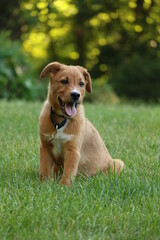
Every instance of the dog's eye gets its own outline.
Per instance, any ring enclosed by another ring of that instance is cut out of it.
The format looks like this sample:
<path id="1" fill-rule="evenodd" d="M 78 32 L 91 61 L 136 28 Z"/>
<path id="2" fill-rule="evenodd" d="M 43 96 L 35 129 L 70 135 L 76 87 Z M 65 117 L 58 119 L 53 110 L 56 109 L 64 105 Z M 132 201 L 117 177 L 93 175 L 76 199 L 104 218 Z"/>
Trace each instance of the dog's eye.
<path id="1" fill-rule="evenodd" d="M 61 79 L 61 83 L 64 85 L 69 83 L 70 82 L 66 79 L 62 80 Z"/>
<path id="2" fill-rule="evenodd" d="M 79 84 L 82 88 L 84 85 L 84 84 L 81 80 L 81 82 L 79 82 Z"/>

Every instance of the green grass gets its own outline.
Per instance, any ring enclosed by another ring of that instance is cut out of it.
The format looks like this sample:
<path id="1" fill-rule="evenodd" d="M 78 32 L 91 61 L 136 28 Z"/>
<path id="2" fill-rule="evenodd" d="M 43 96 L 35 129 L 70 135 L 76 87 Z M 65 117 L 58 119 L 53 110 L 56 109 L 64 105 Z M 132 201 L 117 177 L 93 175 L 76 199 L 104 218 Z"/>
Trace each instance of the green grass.
<path id="1" fill-rule="evenodd" d="M 160 239 L 160 129 L 160 106 L 156 106 L 104 105 L 85 105 L 86 114 L 96 127 L 104 140 L 107 147 L 113 158 L 120 158 L 125 162 L 126 168 L 121 177 L 99 175 L 85 180 L 81 179 L 77 179 L 70 188 L 59 187 L 56 183 L 50 182 L 40 183 L 38 179 L 39 156 L 38 118 L 42 103 L 10 102 L 1 101 L 0 104 L 0 239 L 41 239 L 45 240 L 56 239 L 83 239 L 106 239 L 148 239 Z"/>

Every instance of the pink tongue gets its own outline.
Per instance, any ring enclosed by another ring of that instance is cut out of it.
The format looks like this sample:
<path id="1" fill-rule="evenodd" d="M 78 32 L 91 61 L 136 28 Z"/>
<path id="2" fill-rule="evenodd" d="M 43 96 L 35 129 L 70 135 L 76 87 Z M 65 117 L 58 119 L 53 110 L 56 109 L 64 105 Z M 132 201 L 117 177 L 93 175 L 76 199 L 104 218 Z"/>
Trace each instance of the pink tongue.
<path id="1" fill-rule="evenodd" d="M 74 103 L 73 105 L 66 103 L 65 103 L 65 111 L 70 117 L 74 117 L 75 116 L 77 111 Z"/>

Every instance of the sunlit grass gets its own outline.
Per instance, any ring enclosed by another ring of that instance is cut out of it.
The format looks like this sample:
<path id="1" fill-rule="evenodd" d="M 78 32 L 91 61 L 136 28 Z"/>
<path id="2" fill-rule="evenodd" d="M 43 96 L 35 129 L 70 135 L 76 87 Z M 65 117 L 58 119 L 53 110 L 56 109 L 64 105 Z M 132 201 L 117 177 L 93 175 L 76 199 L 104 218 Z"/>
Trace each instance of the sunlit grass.
<path id="1" fill-rule="evenodd" d="M 123 174 L 119 177 L 99 175 L 85 180 L 81 179 L 77 179 L 70 188 L 61 188 L 56 183 L 50 182 L 40 183 L 38 179 L 39 154 L 38 118 L 42 103 L 12 102 L 8 103 L 3 100 L 0 104 L 0 239 L 115 239 L 159 239 L 160 233 L 159 227 L 160 225 L 160 177 L 159 170 L 160 166 L 159 162 L 160 156 L 160 107 L 156 106 L 131 106 L 127 105 L 107 106 L 101 104 L 85 106 L 87 116 L 92 121 L 99 131 L 113 158 L 120 158 L 125 162 L 126 168 Z"/>

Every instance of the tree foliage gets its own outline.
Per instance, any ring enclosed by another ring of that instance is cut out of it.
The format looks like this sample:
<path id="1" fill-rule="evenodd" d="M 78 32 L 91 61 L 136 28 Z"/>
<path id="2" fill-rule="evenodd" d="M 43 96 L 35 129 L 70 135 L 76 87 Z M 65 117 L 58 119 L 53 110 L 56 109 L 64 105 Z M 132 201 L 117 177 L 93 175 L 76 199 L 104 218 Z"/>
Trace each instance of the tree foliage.
<path id="1" fill-rule="evenodd" d="M 152 62 L 152 58 L 157 67 L 160 63 L 160 51 L 159 47 L 160 41 L 160 9 L 159 0 L 119 0 L 115 1 L 105 0 L 51 0 L 32 1 L 28 0 L 24 1 L 18 0 L 13 1 L 9 0 L 6 7 L 5 1 L 1 0 L 0 7 L 1 11 L 0 18 L 1 23 L 0 30 L 10 30 L 12 40 L 19 39 L 22 44 L 23 51 L 29 55 L 34 66 L 37 72 L 47 63 L 54 60 L 63 62 L 67 64 L 76 64 L 85 66 L 90 72 L 93 79 L 101 79 L 103 83 L 109 82 L 119 95 L 135 98 L 135 97 L 147 99 L 137 92 L 138 84 L 142 85 L 139 89 L 143 90 L 143 86 L 149 90 L 154 85 L 160 89 L 160 82 Z M 160 96 L 160 94 L 153 95 L 154 90 L 148 94 L 147 100 L 151 98 L 157 101 Z M 137 86 L 133 92 L 128 91 L 128 85 Z M 141 66 L 142 70 L 137 71 L 133 66 Z M 145 74 L 148 68 L 149 75 Z M 142 63 L 145 58 L 145 64 Z"/>

